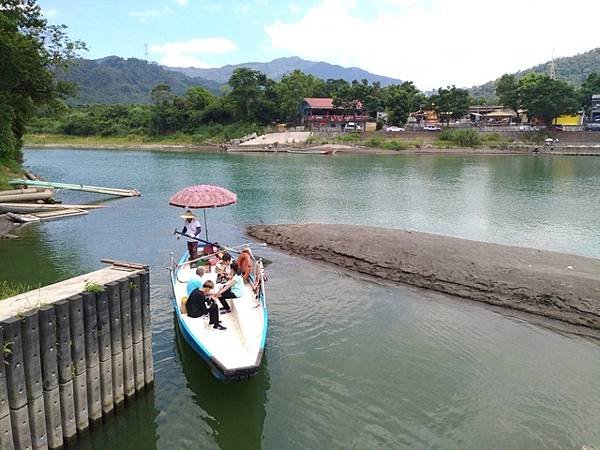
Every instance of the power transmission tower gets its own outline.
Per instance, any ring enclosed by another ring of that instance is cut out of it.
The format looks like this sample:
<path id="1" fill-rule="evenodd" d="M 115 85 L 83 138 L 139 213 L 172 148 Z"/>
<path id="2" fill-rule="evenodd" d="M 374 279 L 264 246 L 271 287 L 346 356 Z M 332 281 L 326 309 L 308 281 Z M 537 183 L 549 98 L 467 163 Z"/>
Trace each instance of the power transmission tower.
<path id="1" fill-rule="evenodd" d="M 144 52 L 145 60 L 148 61 L 148 45 L 146 42 L 144 45 Z"/>
<path id="2" fill-rule="evenodd" d="M 556 78 L 556 61 L 554 55 L 554 49 L 552 59 L 549 66 L 549 77 L 553 80 L 557 79 Z"/>

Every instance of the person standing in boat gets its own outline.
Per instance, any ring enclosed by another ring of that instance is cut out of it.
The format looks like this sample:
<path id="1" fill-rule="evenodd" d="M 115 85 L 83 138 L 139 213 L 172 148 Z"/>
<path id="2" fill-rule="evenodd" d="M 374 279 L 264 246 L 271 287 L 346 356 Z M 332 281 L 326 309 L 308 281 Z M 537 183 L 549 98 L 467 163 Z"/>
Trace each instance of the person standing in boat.
<path id="1" fill-rule="evenodd" d="M 242 274 L 243 279 L 251 284 L 253 281 L 253 265 L 252 260 L 253 256 L 250 248 L 246 246 L 242 251 L 236 261 L 236 262 L 240 269 Z"/>
<path id="2" fill-rule="evenodd" d="M 180 217 L 184 219 L 182 234 L 187 238 L 187 244 L 189 255 L 189 260 L 194 260 L 198 258 L 198 242 L 197 237 L 201 232 L 201 226 L 195 215 L 188 209 L 187 212 Z"/>
<path id="3" fill-rule="evenodd" d="M 188 317 L 197 318 L 207 314 L 209 315 L 209 324 L 213 326 L 214 329 L 221 330 L 225 330 L 227 327 L 222 326 L 219 320 L 219 310 L 216 302 L 211 297 L 211 292 L 214 288 L 214 284 L 211 280 L 204 281 L 203 287 L 194 289 L 187 299 L 182 304 L 182 313 L 187 313 Z"/>

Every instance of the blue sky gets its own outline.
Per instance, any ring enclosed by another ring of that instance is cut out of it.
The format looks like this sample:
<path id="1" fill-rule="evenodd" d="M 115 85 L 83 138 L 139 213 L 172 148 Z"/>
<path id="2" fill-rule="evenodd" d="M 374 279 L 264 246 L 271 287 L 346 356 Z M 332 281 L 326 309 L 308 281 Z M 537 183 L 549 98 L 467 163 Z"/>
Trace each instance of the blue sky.
<path id="1" fill-rule="evenodd" d="M 468 86 L 494 79 L 504 73 L 523 69 L 559 56 L 568 56 L 600 46 L 596 30 L 600 9 L 600 0 L 580 0 L 570 4 L 557 0 L 504 0 L 500 2 L 477 0 L 227 0 L 146 0 L 142 1 L 120 0 L 39 0 L 49 22 L 67 24 L 71 38 L 85 40 L 90 50 L 84 57 L 97 58 L 109 55 L 144 58 L 144 44 L 148 45 L 150 60 L 173 66 L 213 67 L 251 61 L 269 61 L 280 56 L 295 56 L 349 66 L 357 66 L 378 74 L 414 81 L 423 90 L 450 84 Z"/>

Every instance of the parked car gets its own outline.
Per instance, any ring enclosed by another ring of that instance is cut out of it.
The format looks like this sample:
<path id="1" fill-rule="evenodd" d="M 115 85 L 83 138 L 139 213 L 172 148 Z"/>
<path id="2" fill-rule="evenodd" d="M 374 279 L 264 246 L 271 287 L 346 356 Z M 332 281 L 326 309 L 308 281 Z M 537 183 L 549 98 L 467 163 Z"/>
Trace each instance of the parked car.
<path id="1" fill-rule="evenodd" d="M 348 122 L 344 128 L 344 131 L 348 132 L 357 131 L 361 131 L 362 129 L 358 123 L 352 122 Z"/>
<path id="2" fill-rule="evenodd" d="M 390 126 L 385 129 L 386 132 L 404 132 L 405 130 L 404 128 L 396 126 Z"/>
<path id="3" fill-rule="evenodd" d="M 437 126 L 431 125 L 427 125 L 426 127 L 425 125 L 423 129 L 426 131 L 441 131 L 441 128 Z"/>

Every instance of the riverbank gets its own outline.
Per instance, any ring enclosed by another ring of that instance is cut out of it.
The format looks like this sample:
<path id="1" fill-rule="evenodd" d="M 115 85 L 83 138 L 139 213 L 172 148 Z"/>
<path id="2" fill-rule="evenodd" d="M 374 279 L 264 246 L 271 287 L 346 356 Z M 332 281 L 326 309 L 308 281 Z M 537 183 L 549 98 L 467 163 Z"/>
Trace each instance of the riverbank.
<path id="1" fill-rule="evenodd" d="M 310 223 L 312 224 L 252 225 L 247 228 L 248 235 L 284 250 L 381 278 L 429 289 L 464 298 L 534 314 L 589 328 L 600 329 L 600 260 L 561 253 L 473 241 L 425 233 L 373 227 Z"/>
<path id="2" fill-rule="evenodd" d="M 529 144 L 514 144 L 503 146 L 458 147 L 423 145 L 394 150 L 383 148 L 366 146 L 359 143 L 292 144 L 280 145 L 235 146 L 220 144 L 196 144 L 184 141 L 178 138 L 165 138 L 157 140 L 151 140 L 143 136 L 109 137 L 92 136 L 88 137 L 78 137 L 58 135 L 25 135 L 24 142 L 26 147 L 41 149 L 65 148 L 86 150 L 91 149 L 114 150 L 176 152 L 184 153 L 213 152 L 258 153 L 286 153 L 289 149 L 295 153 L 305 152 L 309 153 L 387 155 L 420 154 L 429 155 L 441 154 L 470 155 L 512 155 L 533 154 L 575 156 L 600 156 L 600 145 L 585 144 L 559 145 L 551 147 Z"/>

